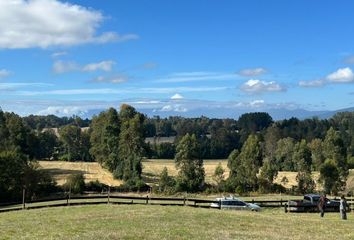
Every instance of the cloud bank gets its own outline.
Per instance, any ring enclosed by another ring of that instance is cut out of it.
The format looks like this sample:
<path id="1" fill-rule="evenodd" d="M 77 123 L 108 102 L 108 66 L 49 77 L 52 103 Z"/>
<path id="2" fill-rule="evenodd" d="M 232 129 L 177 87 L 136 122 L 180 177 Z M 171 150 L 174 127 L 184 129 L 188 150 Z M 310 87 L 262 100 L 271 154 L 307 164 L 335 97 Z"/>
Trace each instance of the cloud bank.
<path id="1" fill-rule="evenodd" d="M 242 85 L 241 84 L 240 90 L 244 91 L 244 92 L 257 94 L 261 93 L 270 92 L 279 92 L 286 91 L 286 89 L 284 87 L 277 83 L 273 81 L 268 82 L 255 79 L 250 79 Z"/>
<path id="2" fill-rule="evenodd" d="M 0 0 L 0 49 L 46 48 L 56 46 L 69 46 L 90 43 L 104 43 L 114 41 L 124 41 L 138 39 L 138 35 L 132 34 L 120 35 L 114 32 L 105 32 L 98 35 L 97 30 L 105 18 L 100 12 L 77 5 L 56 0 Z"/>

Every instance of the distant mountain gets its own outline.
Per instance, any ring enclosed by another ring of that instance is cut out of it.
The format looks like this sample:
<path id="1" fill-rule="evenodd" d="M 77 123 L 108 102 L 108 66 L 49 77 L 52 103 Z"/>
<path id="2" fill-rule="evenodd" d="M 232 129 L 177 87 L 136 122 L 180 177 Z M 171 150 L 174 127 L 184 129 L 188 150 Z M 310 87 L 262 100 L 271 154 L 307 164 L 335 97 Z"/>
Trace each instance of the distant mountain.
<path id="1" fill-rule="evenodd" d="M 288 119 L 293 117 L 297 118 L 301 120 L 308 118 L 317 117 L 321 119 L 331 118 L 334 115 L 339 112 L 354 111 L 354 107 L 350 108 L 342 109 L 334 111 L 311 111 L 298 108 L 294 109 L 267 107 L 248 108 L 246 107 L 239 108 L 221 104 L 216 106 L 212 105 L 200 106 L 191 106 L 187 104 L 177 104 L 178 107 L 172 105 L 168 108 L 149 107 L 136 105 L 132 104 L 138 111 L 145 114 L 150 117 L 155 116 L 166 117 L 173 116 L 192 117 L 196 117 L 205 116 L 211 118 L 229 118 L 238 119 L 242 114 L 252 112 L 266 112 L 270 114 L 274 120 L 279 120 Z M 103 108 L 91 109 L 82 112 L 78 115 L 82 118 L 91 118 L 95 115 L 98 115 L 99 113 L 108 109 Z"/>
<path id="2" fill-rule="evenodd" d="M 302 109 L 297 109 L 291 110 L 283 108 L 284 109 L 257 109 L 256 111 L 252 109 L 229 109 L 220 108 L 216 109 L 200 109 L 188 112 L 172 112 L 174 113 L 168 112 L 154 112 L 148 109 L 144 109 L 138 110 L 143 113 L 151 117 L 152 116 L 157 115 L 161 117 L 177 116 L 188 117 L 196 117 L 205 116 L 211 118 L 229 118 L 238 119 L 242 114 L 252 112 L 265 112 L 269 113 L 274 120 L 279 120 L 288 119 L 294 117 L 302 120 L 303 119 L 315 117 L 320 116 L 325 116 L 326 114 L 330 116 L 334 115 L 335 113 L 329 114 L 332 112 L 322 111 L 310 111 Z"/>
<path id="3" fill-rule="evenodd" d="M 333 117 L 336 113 L 343 112 L 354 112 L 354 107 L 350 107 L 352 108 L 348 108 L 332 111 L 328 111 L 321 114 L 315 115 L 321 119 L 327 119 Z"/>

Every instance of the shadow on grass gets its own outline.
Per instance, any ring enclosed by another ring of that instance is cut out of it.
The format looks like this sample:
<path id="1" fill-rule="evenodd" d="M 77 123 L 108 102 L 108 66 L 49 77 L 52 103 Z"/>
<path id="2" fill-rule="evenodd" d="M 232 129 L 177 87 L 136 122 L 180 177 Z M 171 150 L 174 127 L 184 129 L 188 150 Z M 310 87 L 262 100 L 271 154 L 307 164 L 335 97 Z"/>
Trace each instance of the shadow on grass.
<path id="1" fill-rule="evenodd" d="M 44 171 L 50 173 L 48 174 L 57 175 L 61 175 L 78 174 L 83 174 L 87 173 L 87 171 L 79 170 L 62 169 L 58 168 L 47 168 L 49 169 L 45 169 Z"/>
<path id="2" fill-rule="evenodd" d="M 150 183 L 157 184 L 159 181 L 159 176 L 156 175 L 151 173 L 143 173 L 142 176 L 143 181 L 148 184 L 152 184 Z"/>

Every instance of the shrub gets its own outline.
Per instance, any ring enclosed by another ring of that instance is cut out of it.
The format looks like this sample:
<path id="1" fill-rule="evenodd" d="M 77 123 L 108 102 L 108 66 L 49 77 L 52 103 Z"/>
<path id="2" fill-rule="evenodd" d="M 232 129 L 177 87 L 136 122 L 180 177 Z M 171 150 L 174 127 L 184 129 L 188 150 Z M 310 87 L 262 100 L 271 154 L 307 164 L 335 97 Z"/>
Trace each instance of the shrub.
<path id="1" fill-rule="evenodd" d="M 109 186 L 100 182 L 97 180 L 95 181 L 90 181 L 90 182 L 86 184 L 86 190 L 89 191 L 101 192 L 102 190 L 107 191 L 107 190 Z"/>
<path id="2" fill-rule="evenodd" d="M 64 185 L 64 188 L 65 190 L 75 194 L 83 193 L 83 192 L 85 189 L 84 175 L 81 173 L 77 174 L 73 174 L 67 177 L 66 182 Z"/>
<path id="3" fill-rule="evenodd" d="M 159 185 L 159 189 L 158 187 L 159 192 L 172 193 L 174 192 L 176 183 L 173 177 L 172 177 L 168 175 L 168 171 L 166 167 L 165 167 L 161 173 L 160 176 Z"/>

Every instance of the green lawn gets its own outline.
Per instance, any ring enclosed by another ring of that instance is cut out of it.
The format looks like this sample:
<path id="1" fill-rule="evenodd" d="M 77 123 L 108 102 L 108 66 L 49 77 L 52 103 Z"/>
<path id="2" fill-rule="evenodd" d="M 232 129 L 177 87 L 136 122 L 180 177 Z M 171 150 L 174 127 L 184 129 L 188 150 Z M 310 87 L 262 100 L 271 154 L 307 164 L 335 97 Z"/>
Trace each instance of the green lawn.
<path id="1" fill-rule="evenodd" d="M 199 209 L 188 207 L 184 207 L 132 205 L 100 205 L 96 206 L 86 206 L 31 210 L 5 213 L 0 213 L 0 239 L 127 239 L 252 239 L 312 239 L 354 239 L 354 214 L 350 212 L 348 221 L 341 221 L 338 213 L 326 214 L 324 219 L 320 219 L 319 214 L 285 214 L 282 209 L 268 210 L 258 213 L 242 211 L 231 211 L 208 209 Z"/>

